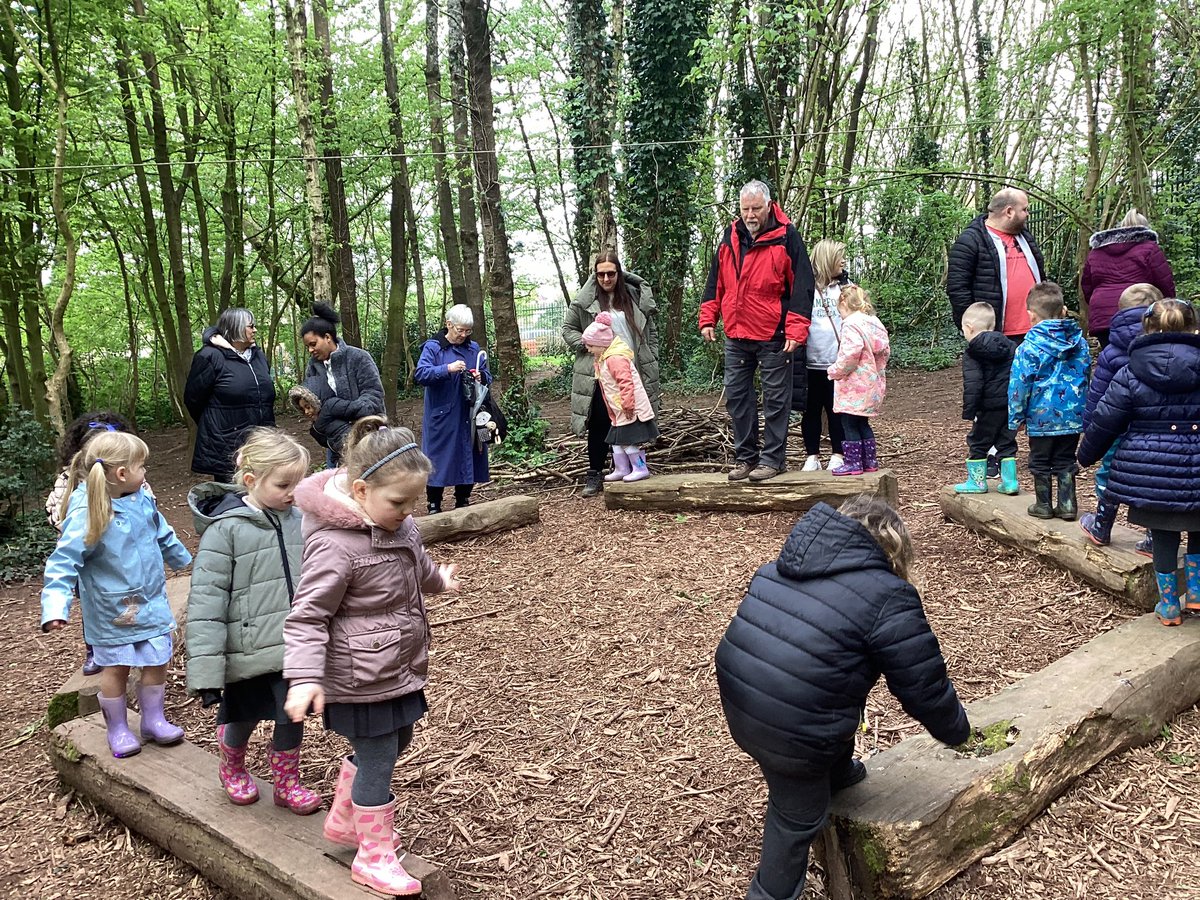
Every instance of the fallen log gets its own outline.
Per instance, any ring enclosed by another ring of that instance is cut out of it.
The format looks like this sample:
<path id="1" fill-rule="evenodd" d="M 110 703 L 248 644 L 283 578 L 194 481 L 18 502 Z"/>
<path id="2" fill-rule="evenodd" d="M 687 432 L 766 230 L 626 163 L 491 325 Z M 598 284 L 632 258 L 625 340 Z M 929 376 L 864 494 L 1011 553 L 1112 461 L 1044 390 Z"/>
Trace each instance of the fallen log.
<path id="1" fill-rule="evenodd" d="M 1002 847 L 1079 777 L 1112 754 L 1153 740 L 1167 721 L 1200 700 L 1200 627 L 1163 628 L 1151 614 L 1126 623 L 1098 637 L 1034 675 L 967 707 L 971 722 L 997 739 L 998 751 L 982 757 L 964 756 L 923 734 L 906 740 L 867 761 L 868 779 L 836 796 L 830 824 L 813 849 L 824 862 L 829 900 L 871 900 L 925 897 L 976 861 Z M 1009 747 L 1003 735 L 1016 738 Z"/>
<path id="2" fill-rule="evenodd" d="M 1098 547 L 1088 539 L 1076 521 L 1034 518 L 1025 511 L 1034 498 L 1028 494 L 1009 496 L 993 492 L 985 494 L 956 494 L 950 486 L 940 493 L 939 502 L 945 517 L 1003 543 L 1029 552 L 1078 576 L 1090 584 L 1114 595 L 1140 611 L 1152 610 L 1159 598 L 1152 561 L 1134 551 L 1134 546 L 1143 533 L 1118 524 L 1113 528 L 1111 545 Z"/>
<path id="3" fill-rule="evenodd" d="M 179 858 L 236 897 L 252 900 L 368 900 L 379 895 L 351 882 L 349 865 L 355 851 L 337 848 L 322 837 L 323 814 L 301 817 L 270 802 L 271 784 L 257 779 L 262 800 L 248 807 L 231 807 L 217 777 L 217 757 L 188 742 L 167 749 L 149 745 L 136 756 L 120 760 L 112 758 L 101 717 L 93 715 L 58 726 L 51 734 L 50 759 L 63 782 L 129 827 Z M 455 894 L 447 874 L 410 853 L 401 860 L 408 871 L 422 882 L 424 900 L 454 900 Z"/>
<path id="4" fill-rule="evenodd" d="M 758 512 L 776 510 L 803 511 L 822 501 L 835 507 L 850 497 L 865 493 L 882 498 L 893 504 L 898 502 L 897 480 L 889 470 L 858 476 L 836 477 L 827 472 L 787 472 L 763 482 L 729 481 L 725 473 L 691 473 L 654 476 L 634 483 L 614 482 L 605 484 L 604 497 L 606 508 L 648 511 L 693 511 L 697 510 Z"/>
<path id="5" fill-rule="evenodd" d="M 99 691 L 100 674 L 84 675 L 81 665 L 59 689 L 51 699 L 48 708 L 48 724 L 51 729 L 66 721 L 98 712 L 100 708 L 97 698 Z M 177 644 L 184 631 L 190 585 L 190 577 L 175 577 L 167 580 L 167 593 L 168 601 L 177 624 L 176 638 Z M 140 682 L 141 669 L 133 669 L 129 676 L 127 694 L 131 702 L 136 698 L 136 690 Z M 81 643 L 79 648 L 81 653 L 83 648 Z"/>
<path id="6" fill-rule="evenodd" d="M 425 545 L 467 539 L 499 531 L 510 530 L 539 522 L 539 504 L 536 498 L 525 495 L 514 495 L 421 517 L 415 520 Z"/>

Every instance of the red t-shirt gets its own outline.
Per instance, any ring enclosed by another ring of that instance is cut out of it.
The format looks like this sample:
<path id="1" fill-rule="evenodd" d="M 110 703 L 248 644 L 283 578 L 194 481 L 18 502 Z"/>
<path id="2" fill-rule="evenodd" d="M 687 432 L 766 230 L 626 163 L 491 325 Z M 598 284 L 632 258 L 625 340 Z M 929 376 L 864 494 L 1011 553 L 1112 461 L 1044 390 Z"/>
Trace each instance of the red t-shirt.
<path id="1" fill-rule="evenodd" d="M 1015 236 L 987 226 L 990 233 L 1000 239 L 1005 249 L 1007 282 L 1002 329 L 1006 336 L 1022 335 L 1028 332 L 1031 327 L 1026 302 L 1029 293 L 1036 281 L 1028 261 Z"/>

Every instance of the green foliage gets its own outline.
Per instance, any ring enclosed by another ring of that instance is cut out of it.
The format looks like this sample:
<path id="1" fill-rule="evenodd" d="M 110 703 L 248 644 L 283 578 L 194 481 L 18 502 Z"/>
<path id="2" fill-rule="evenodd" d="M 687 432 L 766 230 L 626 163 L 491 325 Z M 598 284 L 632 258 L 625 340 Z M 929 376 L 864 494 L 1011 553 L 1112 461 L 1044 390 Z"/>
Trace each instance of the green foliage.
<path id="1" fill-rule="evenodd" d="M 14 516 L 4 518 L 0 524 L 0 584 L 37 577 L 41 575 L 46 559 L 56 544 L 58 533 L 49 523 L 44 512 L 40 510 L 33 510 Z"/>
<path id="2" fill-rule="evenodd" d="M 491 458 L 519 467 L 533 468 L 552 458 L 553 454 L 546 450 L 546 438 L 551 424 L 542 416 L 540 408 L 526 391 L 514 386 L 504 393 L 498 404 L 507 419 L 508 431 L 505 439 L 500 445 L 492 447 Z"/>
<path id="3" fill-rule="evenodd" d="M 0 530 L 4 525 L 15 526 L 14 516 L 25 512 L 31 505 L 37 510 L 42 493 L 49 487 L 54 454 L 54 442 L 46 429 L 29 410 L 8 409 L 0 422 Z"/>

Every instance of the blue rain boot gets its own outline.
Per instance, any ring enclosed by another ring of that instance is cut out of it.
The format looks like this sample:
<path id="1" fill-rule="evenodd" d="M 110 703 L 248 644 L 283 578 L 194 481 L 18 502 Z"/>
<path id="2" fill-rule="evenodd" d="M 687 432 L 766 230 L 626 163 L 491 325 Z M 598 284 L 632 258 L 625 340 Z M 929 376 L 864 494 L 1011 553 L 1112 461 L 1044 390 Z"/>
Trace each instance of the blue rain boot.
<path id="1" fill-rule="evenodd" d="M 1084 515 L 1080 520 L 1080 527 L 1092 542 L 1099 546 L 1107 546 L 1111 541 L 1111 531 L 1117 514 L 1117 504 L 1107 501 L 1102 495 L 1098 501 L 1096 512 Z"/>
<path id="2" fill-rule="evenodd" d="M 1187 593 L 1185 608 L 1190 611 L 1200 612 L 1200 554 L 1187 554 L 1185 558 L 1185 565 Z"/>
<path id="3" fill-rule="evenodd" d="M 1155 613 L 1162 625 L 1167 626 L 1176 626 L 1181 625 L 1182 620 L 1178 579 L 1177 572 L 1165 573 L 1155 572 L 1160 596 L 1160 600 L 1155 609 Z"/>
<path id="4" fill-rule="evenodd" d="M 1000 472 L 1001 483 L 998 488 L 999 493 L 1007 495 L 1015 495 L 1019 494 L 1019 488 L 1017 466 L 1017 461 L 1015 457 L 1001 459 Z"/>
<path id="5" fill-rule="evenodd" d="M 989 492 L 986 481 L 986 460 L 966 460 L 967 480 L 954 486 L 954 492 L 961 494 L 980 494 Z"/>

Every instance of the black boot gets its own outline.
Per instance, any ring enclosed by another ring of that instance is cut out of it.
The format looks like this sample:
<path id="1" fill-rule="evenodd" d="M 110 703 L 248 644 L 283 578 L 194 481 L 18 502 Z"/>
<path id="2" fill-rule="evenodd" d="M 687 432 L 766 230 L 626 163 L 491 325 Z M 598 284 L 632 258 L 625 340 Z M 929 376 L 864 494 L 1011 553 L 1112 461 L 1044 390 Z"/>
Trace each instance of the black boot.
<path id="1" fill-rule="evenodd" d="M 427 511 L 430 515 L 442 512 L 441 503 L 437 502 L 429 501 L 427 505 Z"/>
<path id="2" fill-rule="evenodd" d="M 1077 513 L 1075 486 L 1075 475 L 1072 471 L 1057 474 L 1058 503 L 1054 510 L 1054 515 L 1066 521 L 1071 521 L 1075 520 Z"/>
<path id="3" fill-rule="evenodd" d="M 474 485 L 468 484 L 466 485 L 455 485 L 455 509 L 466 507 L 470 505 L 470 498 Z"/>
<path id="4" fill-rule="evenodd" d="M 1055 517 L 1056 513 L 1052 503 L 1052 476 L 1035 474 L 1034 482 L 1036 502 L 1028 507 L 1027 511 L 1030 516 L 1042 519 L 1050 519 Z"/>
<path id="5" fill-rule="evenodd" d="M 591 497 L 601 492 L 603 488 L 602 474 L 599 470 L 589 469 L 586 478 L 585 486 L 582 492 L 582 497 Z"/>

